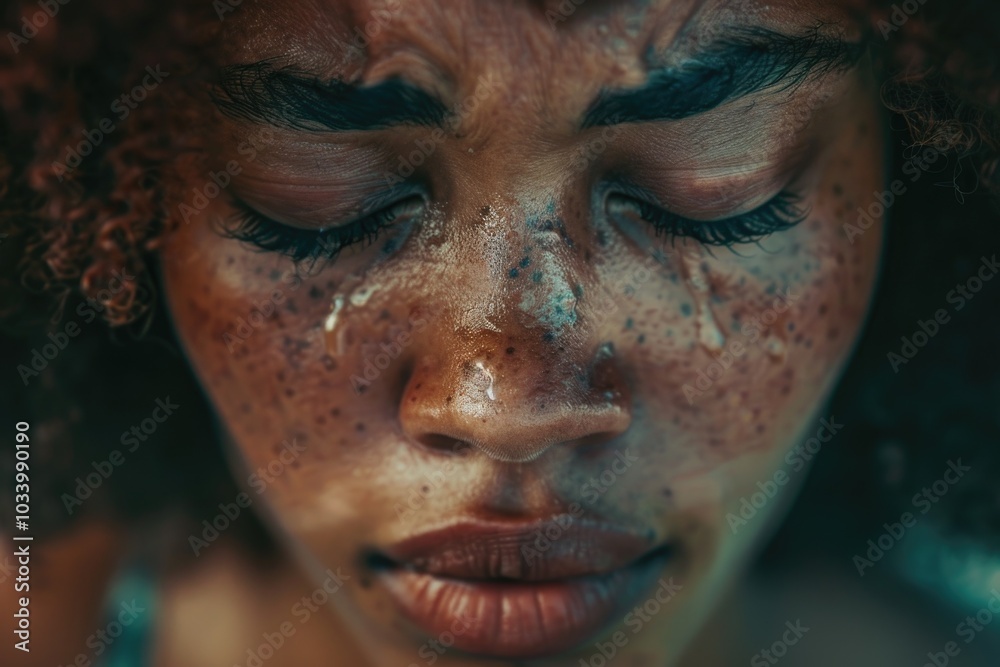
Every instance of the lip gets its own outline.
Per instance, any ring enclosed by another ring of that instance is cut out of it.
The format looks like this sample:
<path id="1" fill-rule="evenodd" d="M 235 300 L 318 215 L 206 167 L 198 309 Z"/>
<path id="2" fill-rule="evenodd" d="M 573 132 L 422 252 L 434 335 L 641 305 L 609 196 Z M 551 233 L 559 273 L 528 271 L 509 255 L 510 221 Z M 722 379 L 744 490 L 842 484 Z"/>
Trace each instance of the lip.
<path id="1" fill-rule="evenodd" d="M 655 544 L 653 531 L 634 530 L 562 515 L 528 523 L 464 521 L 407 538 L 378 552 L 370 560 L 400 613 L 426 635 L 463 652 L 495 657 L 522 659 L 547 656 L 571 650 L 604 629 L 620 613 L 651 588 L 670 554 L 669 544 Z"/>

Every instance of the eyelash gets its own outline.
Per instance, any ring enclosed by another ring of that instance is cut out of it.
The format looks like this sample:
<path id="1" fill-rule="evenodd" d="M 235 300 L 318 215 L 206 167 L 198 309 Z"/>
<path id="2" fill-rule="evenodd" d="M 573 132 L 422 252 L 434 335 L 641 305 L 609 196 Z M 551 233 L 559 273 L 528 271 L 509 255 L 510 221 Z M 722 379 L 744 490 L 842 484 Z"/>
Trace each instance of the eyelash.
<path id="1" fill-rule="evenodd" d="M 416 198 L 410 197 L 351 223 L 320 231 L 299 229 L 270 220 L 239 200 L 233 201 L 237 211 L 230 219 L 231 227 L 222 231 L 226 236 L 251 245 L 263 251 L 279 253 L 290 258 L 295 263 L 311 263 L 321 260 L 332 262 L 342 250 L 359 243 L 366 245 L 373 243 L 383 231 L 396 221 L 402 208 L 412 204 Z M 636 209 L 641 218 L 653 226 L 657 237 L 663 235 L 692 238 L 706 245 L 730 247 L 740 244 L 757 242 L 770 235 L 794 227 L 807 217 L 808 211 L 799 207 L 799 197 L 789 192 L 781 192 L 762 206 L 739 216 L 712 222 L 691 220 L 675 214 L 640 198 L 616 194 L 610 196 L 608 201 L 619 200 Z"/>
<path id="2" fill-rule="evenodd" d="M 700 221 L 688 219 L 670 212 L 645 200 L 626 195 L 610 195 L 609 200 L 622 200 L 637 211 L 642 219 L 653 226 L 657 237 L 663 235 L 691 238 L 706 245 L 730 247 L 740 244 L 757 242 L 772 234 L 787 230 L 797 225 L 807 217 L 809 211 L 799 206 L 800 198 L 791 192 L 783 191 L 761 206 L 744 214 L 719 221 Z"/>
<path id="3" fill-rule="evenodd" d="M 331 262 L 345 249 L 356 244 L 369 245 L 377 239 L 381 232 L 390 227 L 400 216 L 401 209 L 423 199 L 411 197 L 390 205 L 353 222 L 320 231 L 300 229 L 274 221 L 259 213 L 244 202 L 237 200 L 233 202 L 237 211 L 229 218 L 229 227 L 222 231 L 225 236 L 251 245 L 263 251 L 276 253 L 289 257 L 294 263 L 313 263 L 319 260 Z"/>

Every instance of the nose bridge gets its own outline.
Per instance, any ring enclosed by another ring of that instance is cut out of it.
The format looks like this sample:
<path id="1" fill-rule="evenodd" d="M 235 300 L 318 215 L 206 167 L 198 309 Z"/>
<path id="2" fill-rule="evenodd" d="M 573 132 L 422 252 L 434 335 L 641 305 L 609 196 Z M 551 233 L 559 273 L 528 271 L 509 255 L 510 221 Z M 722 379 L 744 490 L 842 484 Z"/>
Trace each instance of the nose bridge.
<path id="1" fill-rule="evenodd" d="M 614 360 L 592 335 L 579 307 L 587 268 L 554 199 L 537 202 L 494 202 L 477 206 L 470 239 L 476 243 L 465 246 L 478 270 L 461 272 L 468 278 L 461 288 L 464 298 L 438 322 L 437 345 L 416 364 L 403 396 L 400 419 L 413 438 L 426 444 L 444 439 L 466 441 L 498 461 L 529 461 L 555 444 L 610 437 L 623 431 L 629 423 L 629 410 L 621 401 L 627 394 L 606 370 Z"/>
<path id="2" fill-rule="evenodd" d="M 554 197 L 498 201 L 479 206 L 478 215 L 481 222 L 474 227 L 484 249 L 484 273 L 473 278 L 470 288 L 476 295 L 476 302 L 487 306 L 493 317 L 502 319 L 505 330 L 528 336 L 534 335 L 547 342 L 566 337 L 579 339 L 586 324 L 580 317 L 579 307 L 589 267 L 581 259 L 577 245 Z"/>

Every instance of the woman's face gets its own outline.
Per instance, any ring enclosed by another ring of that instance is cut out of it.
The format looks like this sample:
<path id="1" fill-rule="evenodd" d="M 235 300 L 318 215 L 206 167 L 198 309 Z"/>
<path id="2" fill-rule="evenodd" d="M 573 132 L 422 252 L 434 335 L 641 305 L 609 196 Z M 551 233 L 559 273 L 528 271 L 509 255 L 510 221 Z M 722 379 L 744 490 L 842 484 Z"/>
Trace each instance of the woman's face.
<path id="1" fill-rule="evenodd" d="M 804 476 L 809 450 L 795 449 L 812 436 L 812 450 L 840 428 L 823 404 L 862 326 L 878 264 L 882 223 L 858 229 L 856 212 L 882 190 L 882 143 L 875 89 L 855 51 L 861 34 L 844 7 L 818 2 L 727 3 L 684 0 L 570 3 L 316 0 L 308 3 L 246 2 L 223 15 L 223 61 L 207 169 L 187 175 L 175 232 L 163 250 L 165 284 L 175 324 L 235 451 L 250 495 L 313 571 L 339 573 L 344 585 L 331 597 L 363 649 L 379 664 L 479 665 L 488 657 L 552 657 L 550 665 L 576 665 L 612 645 L 636 665 L 658 665 L 677 655 Z"/>

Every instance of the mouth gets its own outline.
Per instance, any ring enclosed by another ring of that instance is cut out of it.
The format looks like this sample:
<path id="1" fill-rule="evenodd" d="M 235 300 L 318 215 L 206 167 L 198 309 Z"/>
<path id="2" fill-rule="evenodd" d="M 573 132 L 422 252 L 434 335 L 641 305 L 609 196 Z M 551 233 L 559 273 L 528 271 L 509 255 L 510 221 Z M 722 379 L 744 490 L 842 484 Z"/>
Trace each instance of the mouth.
<path id="1" fill-rule="evenodd" d="M 634 531 L 562 515 L 540 523 L 464 522 L 410 537 L 384 550 L 370 552 L 366 563 L 376 572 L 399 611 L 425 635 L 459 651 L 491 657 L 522 659 L 555 655 L 573 649 L 601 631 L 651 587 L 674 551 L 669 543 L 656 545 L 652 531 Z"/>

